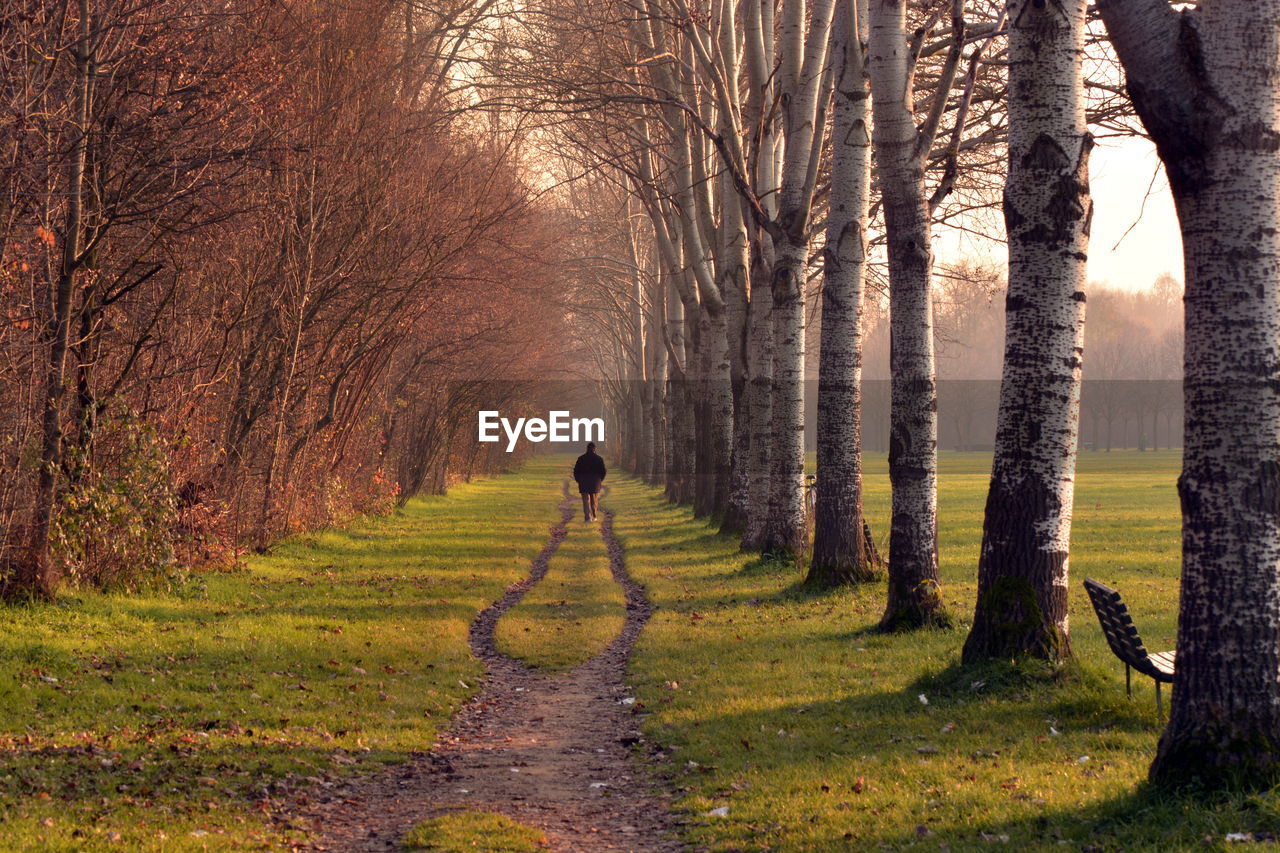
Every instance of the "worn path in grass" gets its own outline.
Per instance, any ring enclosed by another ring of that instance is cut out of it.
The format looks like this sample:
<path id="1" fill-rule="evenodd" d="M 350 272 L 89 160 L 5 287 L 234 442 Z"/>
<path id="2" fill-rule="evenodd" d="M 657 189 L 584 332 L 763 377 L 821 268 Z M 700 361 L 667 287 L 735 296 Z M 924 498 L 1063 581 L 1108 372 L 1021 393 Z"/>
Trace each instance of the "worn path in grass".
<path id="1" fill-rule="evenodd" d="M 622 680 L 628 656 L 651 611 L 643 590 L 628 576 L 621 546 L 613 534 L 613 512 L 604 509 L 600 530 L 608 549 L 611 573 L 626 595 L 626 618 L 622 630 L 604 650 L 565 674 L 545 675 L 498 651 L 493 640 L 498 620 L 546 575 L 551 558 L 565 538 L 575 507 L 566 485 L 558 522 L 527 577 L 509 587 L 502 598 L 476 615 L 469 636 L 472 651 L 488 668 L 482 692 L 462 709 L 434 751 L 378 775 L 354 781 L 308 815 L 319 833 L 318 850 L 393 850 L 412 827 L 425 818 L 456 810 L 496 811 L 542 830 L 551 850 L 565 851 L 664 851 L 680 849 L 670 838 L 667 801 L 638 774 L 631 748 L 642 742 Z"/>

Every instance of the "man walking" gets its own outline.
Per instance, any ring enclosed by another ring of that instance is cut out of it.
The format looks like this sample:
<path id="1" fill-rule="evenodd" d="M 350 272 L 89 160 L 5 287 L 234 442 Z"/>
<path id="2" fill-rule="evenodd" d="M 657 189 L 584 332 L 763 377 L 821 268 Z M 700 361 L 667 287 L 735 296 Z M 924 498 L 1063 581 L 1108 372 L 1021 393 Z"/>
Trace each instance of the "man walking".
<path id="1" fill-rule="evenodd" d="M 583 504 L 584 520 L 589 521 L 596 520 L 598 509 L 598 498 L 602 483 L 606 475 L 606 468 L 602 458 L 595 453 L 595 444 L 589 441 L 586 453 L 577 458 L 573 471 L 573 476 L 578 485 Z"/>

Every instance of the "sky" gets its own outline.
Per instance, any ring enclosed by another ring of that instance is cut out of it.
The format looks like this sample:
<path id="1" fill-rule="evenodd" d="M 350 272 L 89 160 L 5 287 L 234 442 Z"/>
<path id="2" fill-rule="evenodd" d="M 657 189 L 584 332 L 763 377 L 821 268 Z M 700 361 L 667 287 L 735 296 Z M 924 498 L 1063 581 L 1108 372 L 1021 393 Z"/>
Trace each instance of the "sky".
<path id="1" fill-rule="evenodd" d="M 1127 290 L 1145 289 L 1160 275 L 1167 272 L 1182 281 L 1181 244 L 1171 195 L 1153 145 L 1143 138 L 1099 139 L 1090 160 L 1091 190 L 1094 202 L 1094 214 L 1089 257 L 1089 282 Z M 939 258 L 952 260 L 967 254 L 1003 264 L 1004 248 L 967 235 L 940 232 L 935 250 Z"/>
<path id="2" fill-rule="evenodd" d="M 1123 289 L 1140 289 L 1150 285 L 1159 274 L 1167 272 L 1182 281 L 1181 241 L 1172 199 L 1165 176 L 1152 144 L 1145 138 L 1100 140 L 1091 160 L 1091 190 L 1095 204 L 1089 264 L 1090 280 Z"/>

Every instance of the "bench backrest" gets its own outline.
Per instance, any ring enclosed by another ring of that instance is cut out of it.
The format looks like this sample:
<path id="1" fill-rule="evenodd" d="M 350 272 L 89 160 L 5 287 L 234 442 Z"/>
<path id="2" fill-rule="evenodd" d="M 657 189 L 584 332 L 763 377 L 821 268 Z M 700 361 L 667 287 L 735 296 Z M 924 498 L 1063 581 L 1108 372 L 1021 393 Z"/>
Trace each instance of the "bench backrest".
<path id="1" fill-rule="evenodd" d="M 1114 653 L 1123 661 L 1132 665 L 1138 665 L 1145 661 L 1148 655 L 1141 638 L 1120 595 L 1116 590 L 1091 579 L 1084 579 L 1084 585 L 1093 605 L 1108 643 Z"/>

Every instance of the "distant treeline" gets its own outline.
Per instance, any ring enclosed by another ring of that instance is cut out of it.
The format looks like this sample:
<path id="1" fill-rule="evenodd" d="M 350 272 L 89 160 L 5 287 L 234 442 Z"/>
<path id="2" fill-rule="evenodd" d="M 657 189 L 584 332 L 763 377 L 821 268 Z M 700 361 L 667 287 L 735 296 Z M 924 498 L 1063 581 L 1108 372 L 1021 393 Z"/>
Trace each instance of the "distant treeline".
<path id="1" fill-rule="evenodd" d="M 1180 283 L 1167 274 L 1158 276 L 1151 287 L 1129 292 L 1095 285 L 1088 294 L 1080 425 L 1080 450 L 1085 451 L 1126 448 L 1151 449 L 1182 446 L 1182 399 L 1183 316 Z M 1004 340 L 1003 279 L 993 270 L 964 264 L 946 271 L 935 284 L 939 448 L 949 450 L 992 450 Z M 865 358 L 862 439 L 867 451 L 887 452 L 889 415 L 888 324 L 883 312 L 871 312 Z M 816 382 L 805 394 L 812 411 L 816 411 Z"/>
<path id="2" fill-rule="evenodd" d="M 1120 449 L 1155 450 L 1182 446 L 1182 385 L 1180 380 L 1087 380 L 1083 382 L 1080 429 L 1080 449 L 1087 452 Z M 938 389 L 938 445 L 941 450 L 993 451 L 999 387 L 999 380 L 941 380 Z M 863 385 L 863 447 L 869 452 L 887 452 L 889 443 L 889 380 L 868 380 Z"/>

